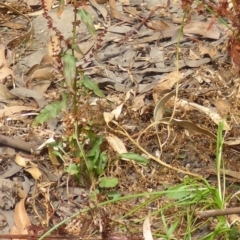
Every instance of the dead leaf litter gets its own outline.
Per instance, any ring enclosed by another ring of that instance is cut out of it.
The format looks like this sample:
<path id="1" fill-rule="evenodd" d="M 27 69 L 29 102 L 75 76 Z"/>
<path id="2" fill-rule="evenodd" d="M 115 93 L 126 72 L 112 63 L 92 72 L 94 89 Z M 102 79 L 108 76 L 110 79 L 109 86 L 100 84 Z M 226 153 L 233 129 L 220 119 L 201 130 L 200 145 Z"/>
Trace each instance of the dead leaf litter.
<path id="1" fill-rule="evenodd" d="M 170 9 L 165 1 L 150 1 L 118 0 L 100 1 L 90 0 L 78 5 L 92 15 L 97 36 L 91 36 L 84 24 L 77 25 L 77 48 L 76 55 L 77 67 L 82 67 L 84 74 L 96 82 L 101 90 L 105 93 L 106 99 L 79 97 L 79 109 L 77 118 L 82 126 L 91 121 L 97 133 L 105 135 L 104 149 L 107 153 L 110 162 L 104 175 L 119 179 L 118 189 L 112 189 L 123 196 L 144 192 L 161 191 L 182 181 L 188 172 L 196 176 L 202 176 L 211 181 L 215 175 L 215 156 L 217 125 L 223 121 L 226 133 L 223 155 L 227 177 L 230 184 L 239 181 L 239 121 L 239 79 L 226 54 L 227 38 L 230 34 L 228 28 L 220 22 L 216 22 L 209 28 L 211 21 L 208 16 L 193 13 L 181 32 L 181 25 L 184 13 L 179 2 L 173 1 Z M 30 1 L 1 3 L 0 42 L 0 115 L 1 119 L 0 148 L 0 216 L 5 218 L 1 221 L 0 233 L 19 236 L 31 233 L 39 236 L 61 221 L 82 210 L 92 208 L 89 212 L 83 213 L 54 231 L 53 235 L 76 235 L 82 238 L 104 239 L 103 235 L 113 239 L 142 239 L 142 232 L 146 239 L 152 239 L 149 223 L 149 215 L 147 206 L 123 220 L 121 218 L 131 209 L 147 201 L 150 196 L 140 197 L 98 209 L 95 205 L 108 199 L 102 192 L 93 198 L 90 190 L 79 187 L 73 177 L 64 174 L 64 167 L 52 152 L 55 148 L 47 148 L 47 143 L 52 142 L 61 137 L 65 130 L 71 132 L 75 121 L 70 113 L 70 106 L 63 110 L 59 117 L 39 126 L 32 127 L 32 122 L 39 111 L 52 102 L 60 100 L 65 87 L 61 84 L 63 76 L 59 68 L 60 54 L 67 50 L 66 45 L 58 36 L 62 35 L 66 39 L 72 39 L 73 5 L 66 5 L 60 17 L 56 1 L 44 1 L 49 9 L 48 14 L 58 32 L 49 30 L 39 2 Z M 146 167 L 126 159 L 119 160 L 117 155 L 129 152 L 143 154 L 133 141 L 148 153 L 164 162 L 162 166 L 158 161 L 150 160 Z M 151 227 L 153 232 L 164 233 L 163 225 L 157 217 Z M 151 209 L 161 208 L 168 200 L 159 198 L 152 203 Z M 141 218 L 144 230 L 136 222 Z M 125 226 L 127 230 L 123 233 L 120 226 Z M 174 210 L 168 210 L 167 215 L 173 214 Z M 123 130 L 128 134 L 122 135 L 118 132 Z M 183 235 L 180 228 L 178 239 Z M 10 221 L 12 215 L 14 220 Z"/>

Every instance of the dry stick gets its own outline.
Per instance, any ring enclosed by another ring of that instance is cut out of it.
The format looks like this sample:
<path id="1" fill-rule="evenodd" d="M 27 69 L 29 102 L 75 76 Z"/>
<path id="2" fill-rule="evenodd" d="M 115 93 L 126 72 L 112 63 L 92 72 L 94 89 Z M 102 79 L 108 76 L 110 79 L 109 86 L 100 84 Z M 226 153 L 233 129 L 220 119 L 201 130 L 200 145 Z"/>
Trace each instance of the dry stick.
<path id="1" fill-rule="evenodd" d="M 36 149 L 36 145 L 35 147 L 32 143 L 26 142 L 20 139 L 17 139 L 9 137 L 2 135 L 0 135 L 0 144 L 21 150 L 28 152 L 30 152 L 30 153 Z"/>
<path id="2" fill-rule="evenodd" d="M 143 148 L 137 143 L 133 140 L 131 136 L 126 132 L 126 130 L 121 127 L 117 122 L 113 121 L 111 122 L 113 123 L 123 131 L 116 130 L 112 128 L 107 124 L 107 125 L 112 131 L 120 134 L 125 136 L 126 137 L 136 146 L 144 153 L 148 156 L 147 157 L 155 161 L 163 166 L 175 171 L 191 176 L 196 177 L 201 179 L 202 177 L 200 175 L 185 171 L 174 167 L 166 163 L 150 154 Z"/>
<path id="3" fill-rule="evenodd" d="M 160 8 L 160 6 L 158 6 L 152 9 L 147 17 L 148 18 L 141 19 L 141 22 L 132 30 L 123 38 L 120 41 L 117 45 L 118 48 L 120 46 L 129 39 L 129 37 L 131 37 L 134 33 L 139 31 L 142 26 L 146 24 L 146 23 L 151 17 L 158 8 Z"/>
<path id="4" fill-rule="evenodd" d="M 226 215 L 236 214 L 240 214 L 240 207 L 235 207 L 237 208 L 231 208 L 216 210 L 200 211 L 196 212 L 196 216 L 199 218 L 206 218 L 219 216 Z"/>

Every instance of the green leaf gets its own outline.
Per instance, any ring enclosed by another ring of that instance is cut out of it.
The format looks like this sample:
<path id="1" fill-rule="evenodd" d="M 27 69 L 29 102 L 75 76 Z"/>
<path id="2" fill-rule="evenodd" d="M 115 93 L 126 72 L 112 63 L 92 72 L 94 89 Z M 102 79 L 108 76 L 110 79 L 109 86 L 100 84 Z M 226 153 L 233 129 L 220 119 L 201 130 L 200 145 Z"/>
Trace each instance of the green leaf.
<path id="1" fill-rule="evenodd" d="M 100 154 L 100 146 L 102 143 L 103 137 L 101 136 L 97 138 L 93 144 L 92 148 L 87 154 L 87 158 L 88 156 L 91 160 L 92 162 L 91 166 L 92 164 L 92 167 L 95 167 L 95 165 Z"/>
<path id="2" fill-rule="evenodd" d="M 74 56 L 70 54 L 66 54 L 62 57 L 63 65 L 63 71 L 65 80 L 67 87 L 69 87 L 73 92 L 73 87 L 76 76 L 76 60 Z"/>
<path id="3" fill-rule="evenodd" d="M 107 154 L 104 152 L 103 151 L 100 155 L 96 164 L 96 168 L 95 171 L 99 177 L 100 174 L 101 175 L 106 167 L 108 160 Z"/>
<path id="4" fill-rule="evenodd" d="M 84 75 L 82 80 L 82 84 L 88 89 L 93 91 L 95 95 L 97 95 L 99 97 L 105 97 L 105 96 L 101 90 L 99 88 L 97 83 L 93 81 L 87 76 Z"/>
<path id="5" fill-rule="evenodd" d="M 99 186 L 102 188 L 112 188 L 118 185 L 118 178 L 112 178 L 104 177 L 100 179 Z"/>
<path id="6" fill-rule="evenodd" d="M 64 96 L 62 101 L 57 101 L 50 104 L 46 106 L 41 110 L 39 114 L 34 120 L 32 123 L 32 126 L 37 126 L 37 125 L 48 121 L 58 116 L 61 112 L 61 111 L 67 107 L 67 96 Z"/>
<path id="7" fill-rule="evenodd" d="M 79 167 L 75 164 L 73 163 L 69 165 L 65 170 L 65 171 L 71 175 L 75 175 L 79 173 Z"/>
<path id="8" fill-rule="evenodd" d="M 86 26 L 89 32 L 92 36 L 96 36 L 96 32 L 94 26 L 92 16 L 87 12 L 83 9 L 79 9 L 78 13 L 82 21 Z"/>
<path id="9" fill-rule="evenodd" d="M 116 199 L 121 197 L 121 194 L 119 192 L 113 191 L 114 192 L 109 192 L 108 191 L 107 196 L 112 199 Z"/>
<path id="10" fill-rule="evenodd" d="M 130 153 L 124 153 L 120 154 L 120 158 L 123 158 L 133 160 L 143 165 L 147 165 L 148 163 L 148 159 L 146 159 L 146 158 L 139 155 L 138 154 L 129 152 Z"/>
<path id="11" fill-rule="evenodd" d="M 97 199 L 97 195 L 99 194 L 99 190 L 97 189 L 92 191 L 91 191 L 89 195 L 89 197 L 91 200 L 96 201 Z"/>

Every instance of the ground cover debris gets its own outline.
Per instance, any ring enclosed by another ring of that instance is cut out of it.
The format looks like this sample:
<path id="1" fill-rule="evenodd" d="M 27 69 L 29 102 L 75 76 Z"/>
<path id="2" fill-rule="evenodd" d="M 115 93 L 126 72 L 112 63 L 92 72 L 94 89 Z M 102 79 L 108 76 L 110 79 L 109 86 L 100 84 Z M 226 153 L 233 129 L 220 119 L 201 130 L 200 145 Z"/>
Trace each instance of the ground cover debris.
<path id="1" fill-rule="evenodd" d="M 102 239 L 106 240 L 199 239 L 239 239 L 239 143 L 239 54 L 240 9 L 238 1 L 212 1 L 102 0 L 66 1 L 36 0 L 16 1 L 0 1 L 0 125 L 0 239 Z"/>

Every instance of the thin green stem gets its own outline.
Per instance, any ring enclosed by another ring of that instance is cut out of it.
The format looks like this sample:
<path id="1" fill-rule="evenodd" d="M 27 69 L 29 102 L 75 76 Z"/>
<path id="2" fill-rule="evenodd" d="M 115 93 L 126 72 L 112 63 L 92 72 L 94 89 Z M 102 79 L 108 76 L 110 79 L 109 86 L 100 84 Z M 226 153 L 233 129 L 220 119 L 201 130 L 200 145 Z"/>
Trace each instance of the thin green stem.
<path id="1" fill-rule="evenodd" d="M 74 57 L 74 47 L 76 43 L 77 26 L 77 9 L 74 9 L 74 15 L 73 30 L 72 43 L 71 47 L 72 45 L 72 54 Z M 74 94 L 73 95 L 73 109 L 74 107 L 73 112 L 75 117 L 77 114 L 77 77 L 75 77 L 73 85 Z"/>

